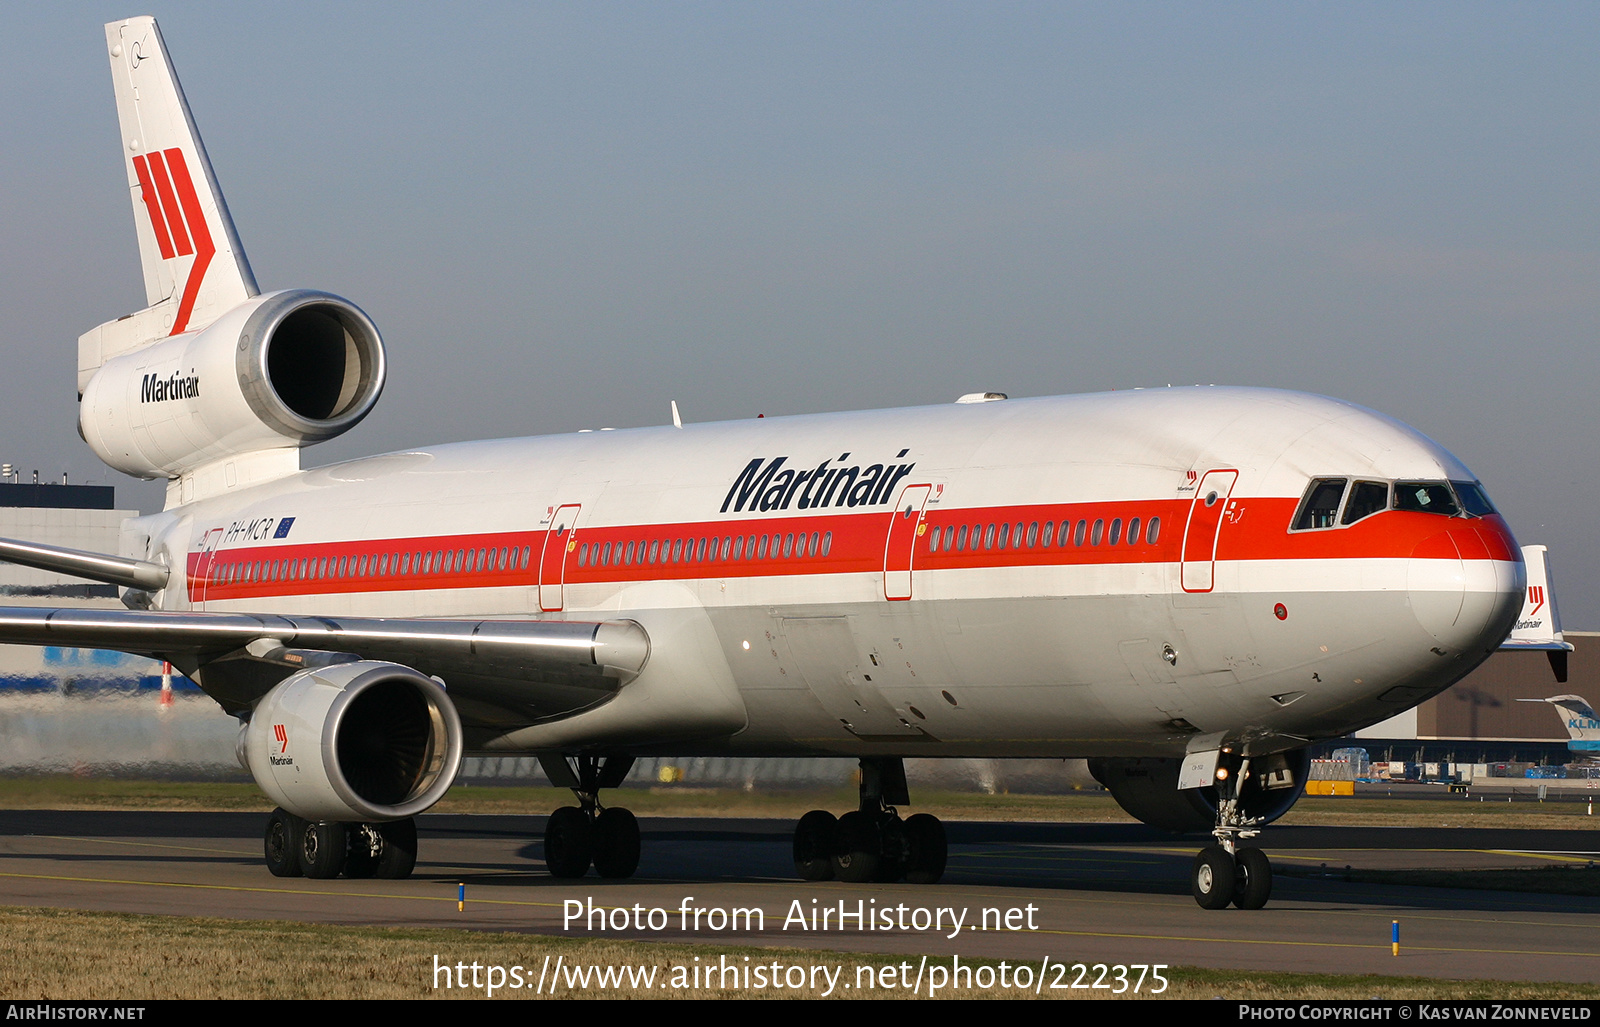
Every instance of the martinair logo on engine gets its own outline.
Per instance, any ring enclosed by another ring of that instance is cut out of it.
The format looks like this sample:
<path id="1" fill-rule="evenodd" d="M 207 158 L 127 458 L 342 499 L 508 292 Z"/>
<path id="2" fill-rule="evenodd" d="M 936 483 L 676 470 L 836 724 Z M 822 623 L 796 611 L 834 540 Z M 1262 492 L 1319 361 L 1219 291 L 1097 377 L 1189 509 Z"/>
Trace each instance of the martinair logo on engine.
<path id="1" fill-rule="evenodd" d="M 176 371 L 164 378 L 156 374 L 147 374 L 142 377 L 140 396 L 140 403 L 164 402 L 175 400 L 195 398 L 199 396 L 199 380 L 192 368 L 190 373 L 187 377 Z"/>
<path id="2" fill-rule="evenodd" d="M 892 501 L 895 484 L 914 469 L 915 463 L 897 464 L 890 462 L 843 466 L 851 454 L 847 452 L 835 459 L 826 459 L 813 468 L 784 467 L 789 457 L 753 458 L 736 478 L 721 507 L 721 512 L 761 511 L 855 507 L 880 505 Z M 904 458 L 910 450 L 902 449 L 894 459 Z"/>
<path id="3" fill-rule="evenodd" d="M 293 758 L 281 754 L 286 752 L 288 739 L 286 725 L 282 724 L 275 724 L 273 728 L 275 740 L 280 744 L 280 754 L 269 754 L 269 763 L 274 766 L 293 766 Z"/>

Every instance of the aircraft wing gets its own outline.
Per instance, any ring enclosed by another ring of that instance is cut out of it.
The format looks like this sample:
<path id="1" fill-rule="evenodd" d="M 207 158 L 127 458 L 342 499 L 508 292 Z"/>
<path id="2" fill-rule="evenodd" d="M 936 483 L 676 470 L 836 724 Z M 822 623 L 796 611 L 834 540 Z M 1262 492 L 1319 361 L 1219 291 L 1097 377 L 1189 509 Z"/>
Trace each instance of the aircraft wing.
<path id="1" fill-rule="evenodd" d="M 0 643 L 110 649 L 171 661 L 230 712 L 243 711 L 283 679 L 308 665 L 312 653 L 344 653 L 410 667 L 443 680 L 465 723 L 486 727 L 512 727 L 570 713 L 606 701 L 643 668 L 651 650 L 647 633 L 634 621 L 475 620 L 306 617 L 261 614 L 0 607 Z"/>

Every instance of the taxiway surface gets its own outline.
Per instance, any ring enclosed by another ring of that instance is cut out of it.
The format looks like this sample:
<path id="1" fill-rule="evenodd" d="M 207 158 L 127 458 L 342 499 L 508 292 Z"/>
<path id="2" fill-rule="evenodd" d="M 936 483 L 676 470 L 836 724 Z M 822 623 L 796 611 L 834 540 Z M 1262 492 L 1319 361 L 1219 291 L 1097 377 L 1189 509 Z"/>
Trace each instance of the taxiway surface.
<path id="1" fill-rule="evenodd" d="M 803 883 L 793 878 L 788 820 L 642 818 L 644 854 L 637 876 L 625 881 L 557 881 L 544 872 L 541 816 L 430 815 L 419 818 L 420 852 L 416 874 L 407 881 L 276 879 L 267 874 L 260 855 L 264 814 L 0 811 L 0 904 L 146 913 L 691 941 L 720 945 L 768 945 L 1022 961 L 1189 965 L 1224 968 L 1600 983 L 1600 898 L 1348 883 L 1343 868 L 1492 868 L 1572 864 L 1600 860 L 1600 831 L 1294 827 L 1269 829 L 1261 841 L 1278 871 L 1272 901 L 1265 910 L 1205 912 L 1187 895 L 1189 865 L 1203 838 L 1176 838 L 1137 825 L 950 823 L 950 868 L 940 885 Z M 569 900 L 665 914 L 665 928 L 621 929 L 563 922 Z M 694 930 L 684 910 L 762 910 L 761 929 L 714 929 L 708 912 Z M 891 910 L 889 929 L 863 930 L 839 909 L 849 913 Z M 1401 922 L 1402 955 L 1390 954 L 1391 922 Z M 836 911 L 826 929 L 811 929 L 820 910 Z M 457 885 L 466 884 L 466 910 L 457 910 Z M 938 928 L 916 926 L 948 909 Z M 951 932 L 950 919 L 964 909 L 961 930 Z"/>

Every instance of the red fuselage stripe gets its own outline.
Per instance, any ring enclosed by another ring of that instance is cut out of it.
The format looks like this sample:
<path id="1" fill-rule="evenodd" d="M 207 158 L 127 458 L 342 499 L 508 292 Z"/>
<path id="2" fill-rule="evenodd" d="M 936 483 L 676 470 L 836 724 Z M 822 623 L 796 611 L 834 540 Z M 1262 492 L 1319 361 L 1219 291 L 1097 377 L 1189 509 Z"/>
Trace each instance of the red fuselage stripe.
<path id="1" fill-rule="evenodd" d="M 892 511 L 648 525 L 587 526 L 582 521 L 558 543 L 565 562 L 560 576 L 546 574 L 546 585 L 696 579 L 883 572 Z M 547 529 L 526 531 L 298 544 L 255 544 L 188 556 L 191 595 L 207 576 L 204 600 L 296 595 L 538 585 Z M 966 509 L 927 509 L 913 548 L 913 570 L 1175 563 L 1180 560 L 1191 499 Z M 1287 532 L 1298 499 L 1235 499 L 1223 516 L 1215 548 L 1217 561 L 1375 559 L 1434 555 L 1435 539 L 1463 560 L 1516 560 L 1516 544 L 1499 516 L 1471 519 L 1390 510 L 1344 528 Z M 762 537 L 797 538 L 804 533 L 807 556 L 758 555 Z M 482 561 L 489 569 L 443 569 L 461 553 L 469 566 L 481 549 L 494 552 Z M 377 573 L 376 563 L 385 556 L 411 559 L 407 570 Z M 738 558 L 722 556 L 722 540 L 741 537 L 746 541 Z M 950 550 L 944 538 L 959 540 L 961 526 L 967 527 L 967 547 Z M 669 554 L 691 539 L 694 558 Z M 1157 541 L 1147 540 L 1152 519 L 1160 519 Z M 1064 545 L 1060 544 L 1063 519 L 1074 525 Z M 1140 520 L 1137 542 L 1128 540 L 1132 520 Z M 664 551 L 651 563 L 648 551 L 658 543 Z M 622 563 L 629 542 L 635 544 L 632 562 Z M 362 557 L 372 565 L 359 577 L 356 570 Z M 975 528 L 990 545 L 973 546 Z M 1110 544 L 1113 522 L 1117 522 L 1119 542 Z M 817 550 L 831 533 L 826 556 Z M 1052 527 L 1049 544 L 1043 544 L 1046 524 Z M 1077 522 L 1087 522 L 1079 545 Z M 1099 521 L 1100 544 L 1092 542 Z"/>

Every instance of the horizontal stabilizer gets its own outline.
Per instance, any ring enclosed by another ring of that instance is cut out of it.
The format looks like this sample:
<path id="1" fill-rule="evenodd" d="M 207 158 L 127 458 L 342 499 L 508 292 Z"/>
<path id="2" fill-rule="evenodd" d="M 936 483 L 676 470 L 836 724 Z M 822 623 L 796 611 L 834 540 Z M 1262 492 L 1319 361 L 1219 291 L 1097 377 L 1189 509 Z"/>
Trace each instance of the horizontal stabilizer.
<path id="1" fill-rule="evenodd" d="M 68 576 L 154 592 L 166 587 L 170 572 L 169 567 L 151 562 L 16 540 L 0 539 L 0 560 Z"/>

